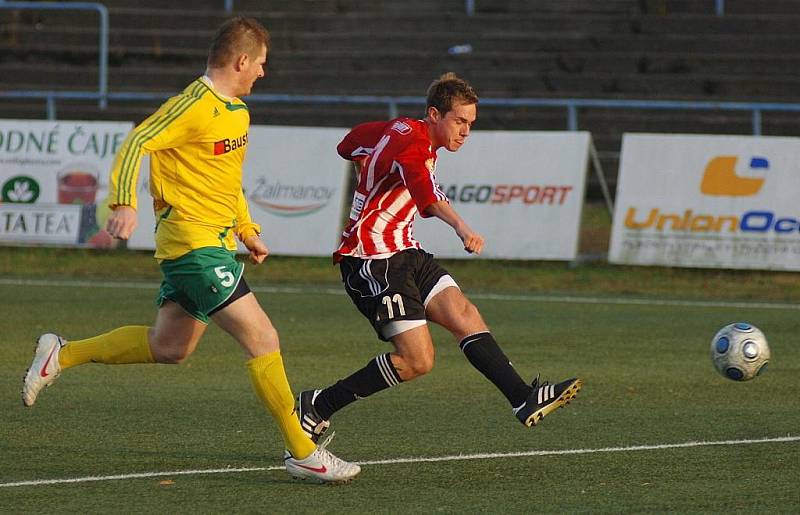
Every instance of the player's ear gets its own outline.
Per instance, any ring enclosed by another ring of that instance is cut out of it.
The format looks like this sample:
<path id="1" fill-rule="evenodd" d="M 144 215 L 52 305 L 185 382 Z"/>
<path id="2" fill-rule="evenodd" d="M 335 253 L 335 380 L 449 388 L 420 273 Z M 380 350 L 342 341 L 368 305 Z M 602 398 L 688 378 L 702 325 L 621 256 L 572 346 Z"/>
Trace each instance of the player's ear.
<path id="1" fill-rule="evenodd" d="M 441 118 L 441 114 L 436 107 L 432 106 L 429 106 L 427 110 L 427 114 L 428 118 L 435 122 L 438 122 Z"/>
<path id="2" fill-rule="evenodd" d="M 248 63 L 250 59 L 247 53 L 243 53 L 238 56 L 235 63 L 235 67 L 237 71 L 244 69 Z"/>

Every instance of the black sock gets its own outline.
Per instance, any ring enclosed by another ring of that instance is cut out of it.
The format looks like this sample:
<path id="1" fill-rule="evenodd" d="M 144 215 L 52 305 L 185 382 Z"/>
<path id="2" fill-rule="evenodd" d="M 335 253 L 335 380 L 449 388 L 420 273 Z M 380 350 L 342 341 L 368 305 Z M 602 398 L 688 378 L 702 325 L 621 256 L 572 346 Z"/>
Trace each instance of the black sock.
<path id="1" fill-rule="evenodd" d="M 506 396 L 513 409 L 525 403 L 533 388 L 521 378 L 489 332 L 482 332 L 465 337 L 459 344 L 470 363 L 497 387 Z"/>
<path id="2" fill-rule="evenodd" d="M 314 403 L 315 409 L 322 418 L 327 420 L 337 411 L 358 399 L 363 398 L 403 382 L 391 361 L 390 354 L 386 353 L 378 356 L 369 362 L 366 366 L 331 386 L 321 391 Z"/>

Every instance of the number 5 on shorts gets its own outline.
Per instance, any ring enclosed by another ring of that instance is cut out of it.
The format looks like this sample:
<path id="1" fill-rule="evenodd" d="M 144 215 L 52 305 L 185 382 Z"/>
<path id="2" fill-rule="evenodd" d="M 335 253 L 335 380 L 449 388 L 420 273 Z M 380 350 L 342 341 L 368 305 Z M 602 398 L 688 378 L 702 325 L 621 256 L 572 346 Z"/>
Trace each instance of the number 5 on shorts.
<path id="1" fill-rule="evenodd" d="M 220 283 L 223 287 L 228 288 L 232 286 L 235 281 L 235 278 L 232 272 L 225 270 L 226 266 L 219 266 L 214 268 L 214 271 L 220 279 Z"/>

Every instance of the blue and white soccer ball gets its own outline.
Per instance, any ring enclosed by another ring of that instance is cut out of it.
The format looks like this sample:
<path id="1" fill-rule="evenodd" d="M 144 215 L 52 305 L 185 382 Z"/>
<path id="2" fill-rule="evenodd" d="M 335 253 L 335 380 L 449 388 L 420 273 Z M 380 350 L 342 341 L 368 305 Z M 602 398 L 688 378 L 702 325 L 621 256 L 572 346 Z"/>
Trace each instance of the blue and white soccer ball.
<path id="1" fill-rule="evenodd" d="M 760 329 L 748 323 L 739 322 L 725 326 L 717 332 L 711 343 L 711 356 L 713 364 L 719 373 L 729 379 L 736 381 L 748 381 L 764 372 L 770 359 L 770 350 L 766 337 Z"/>

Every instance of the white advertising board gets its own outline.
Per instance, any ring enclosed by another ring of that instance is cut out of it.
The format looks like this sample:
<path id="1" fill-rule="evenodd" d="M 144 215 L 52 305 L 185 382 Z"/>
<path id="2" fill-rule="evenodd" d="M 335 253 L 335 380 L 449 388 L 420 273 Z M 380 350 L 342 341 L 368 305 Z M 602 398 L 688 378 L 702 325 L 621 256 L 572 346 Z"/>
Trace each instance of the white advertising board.
<path id="1" fill-rule="evenodd" d="M 252 219 L 262 227 L 262 237 L 273 254 L 322 256 L 331 255 L 337 246 L 341 229 L 342 205 L 345 194 L 347 163 L 336 154 L 336 147 L 348 129 L 332 128 L 312 128 L 269 126 L 251 126 L 243 174 L 243 187 L 247 198 Z M 149 205 L 150 198 L 147 185 L 149 164 L 143 163 L 139 179 L 138 193 L 140 206 L 137 232 L 129 242 L 129 248 L 154 249 L 153 231 L 155 220 Z"/>
<path id="2" fill-rule="evenodd" d="M 797 207 L 797 193 L 800 189 L 800 138 L 768 137 L 637 134 L 625 134 L 623 138 L 614 218 L 609 256 L 610 262 L 624 264 L 678 266 L 683 267 L 800 270 L 800 212 Z"/>
<path id="3" fill-rule="evenodd" d="M 75 204 L 43 204 L 5 203 L 0 205 L 0 241 L 28 244 L 75 245 L 80 241 L 81 213 L 83 206 Z"/>
<path id="4" fill-rule="evenodd" d="M 590 137 L 588 132 L 474 131 L 461 149 L 453 154 L 441 148 L 436 167 L 437 180 L 455 208 L 470 227 L 486 238 L 482 257 L 507 259 L 574 260 L 577 255 L 580 218 L 584 197 Z M 459 258 L 468 257 L 453 229 L 440 220 L 418 218 L 414 226 L 415 237 L 426 250 L 440 257 Z"/>
<path id="5" fill-rule="evenodd" d="M 0 232 L 0 242 L 12 242 L 16 244 L 67 244 L 100 247 L 113 246 L 112 238 L 102 229 L 109 213 L 104 204 L 108 188 L 108 173 L 115 155 L 133 124 L 126 122 L 110 122 L 15 120 L 0 120 L 0 198 L 4 228 Z"/>

